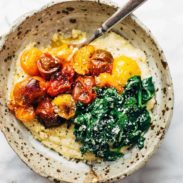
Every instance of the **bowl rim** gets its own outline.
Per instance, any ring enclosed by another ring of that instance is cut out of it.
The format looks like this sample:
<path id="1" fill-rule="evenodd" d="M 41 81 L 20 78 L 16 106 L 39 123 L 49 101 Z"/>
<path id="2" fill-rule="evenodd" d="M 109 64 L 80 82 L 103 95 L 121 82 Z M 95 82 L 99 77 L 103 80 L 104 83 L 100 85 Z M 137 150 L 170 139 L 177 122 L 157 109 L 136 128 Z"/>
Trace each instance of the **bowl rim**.
<path id="1" fill-rule="evenodd" d="M 36 13 L 38 13 L 54 5 L 62 3 L 86 1 L 93 2 L 110 6 L 114 8 L 120 8 L 119 4 L 110 0 L 53 0 L 53 1 L 42 6 L 41 7 L 29 12 L 25 13 L 19 17 L 15 19 L 9 29 L 5 34 L 0 35 L 0 50 L 1 50 L 9 35 L 12 32 L 18 27 L 25 21 L 27 17 L 33 16 Z M 170 83 L 169 94 L 170 94 L 172 99 L 170 104 L 172 105 L 170 107 L 174 108 L 174 89 L 171 75 L 169 67 L 164 52 L 155 38 L 149 29 L 133 14 L 132 14 L 130 15 L 129 15 L 134 22 L 143 30 L 144 30 L 153 43 L 156 47 L 159 52 L 161 57 L 166 65 L 166 78 L 169 82 Z M 3 129 L 3 121 L 0 120 L 0 129 L 3 134 L 5 137 L 9 145 L 22 161 L 24 163 L 32 170 L 43 177 L 50 177 L 47 179 L 53 180 L 47 172 L 45 171 L 41 174 L 39 170 L 36 166 L 29 166 L 29 165 L 28 161 L 27 161 L 20 156 L 19 152 L 16 148 L 11 145 L 11 143 L 6 136 L 6 134 L 4 130 Z M 164 138 L 164 135 L 154 146 L 152 151 L 145 157 L 143 161 L 141 161 L 134 167 L 128 171 L 128 176 L 132 174 L 136 171 L 143 167 L 157 150 L 158 150 Z M 170 125 L 170 124 L 173 114 L 173 110 L 169 110 L 167 118 L 165 128 L 165 135 Z M 120 177 L 115 177 L 114 176 L 113 181 L 117 180 L 117 178 L 124 178 L 122 174 Z"/>

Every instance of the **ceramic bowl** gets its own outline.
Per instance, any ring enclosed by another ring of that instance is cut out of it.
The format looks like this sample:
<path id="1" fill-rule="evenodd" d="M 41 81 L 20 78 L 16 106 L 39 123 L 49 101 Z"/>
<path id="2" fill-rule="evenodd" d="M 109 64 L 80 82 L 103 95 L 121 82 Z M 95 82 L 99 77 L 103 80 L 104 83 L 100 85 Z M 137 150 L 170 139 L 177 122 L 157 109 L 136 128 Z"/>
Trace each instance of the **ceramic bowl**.
<path id="1" fill-rule="evenodd" d="M 56 182 L 78 182 L 82 183 L 99 182 L 112 182 L 124 178 L 143 166 L 157 149 L 166 132 L 171 120 L 173 108 L 173 87 L 168 65 L 162 50 L 152 36 L 150 31 L 133 15 L 130 16 L 116 26 L 115 29 L 118 33 L 123 35 L 135 46 L 143 50 L 147 57 L 149 66 L 155 83 L 156 91 L 156 103 L 152 113 L 153 117 L 151 127 L 146 135 L 146 139 L 144 148 L 140 150 L 136 148 L 131 149 L 123 158 L 113 162 L 108 162 L 96 163 L 89 165 L 81 161 L 70 161 L 45 147 L 35 140 L 22 124 L 9 112 L 6 105 L 16 60 L 20 52 L 25 46 L 31 42 L 36 42 L 38 46 L 43 45 L 48 43 L 54 33 L 58 32 L 62 32 L 66 34 L 70 33 L 72 29 L 79 29 L 86 32 L 88 36 L 105 20 L 118 8 L 114 4 L 108 1 L 102 1 L 92 0 L 90 1 L 63 1 L 49 4 L 40 10 L 21 17 L 15 24 L 7 35 L 1 38 L 0 51 L 0 125 L 1 129 L 5 136 L 8 142 L 17 154 L 32 170 L 45 177 Z"/>

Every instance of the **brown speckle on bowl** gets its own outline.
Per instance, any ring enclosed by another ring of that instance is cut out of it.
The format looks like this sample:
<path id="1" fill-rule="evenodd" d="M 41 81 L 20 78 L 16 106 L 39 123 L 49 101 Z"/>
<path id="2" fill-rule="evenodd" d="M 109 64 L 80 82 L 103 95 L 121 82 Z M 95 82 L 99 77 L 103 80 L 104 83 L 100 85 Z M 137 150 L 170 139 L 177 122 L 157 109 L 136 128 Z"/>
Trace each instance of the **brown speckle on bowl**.
<path id="1" fill-rule="evenodd" d="M 66 7 L 66 10 L 71 11 L 71 12 L 75 10 L 74 9 L 73 7 Z"/>
<path id="2" fill-rule="evenodd" d="M 76 19 L 72 18 L 68 20 L 71 22 L 69 23 L 76 23 Z"/>
<path id="3" fill-rule="evenodd" d="M 166 61 L 162 60 L 161 59 L 162 66 L 163 64 L 164 69 L 166 69 L 168 65 Z"/>
<path id="4" fill-rule="evenodd" d="M 62 13 L 68 15 L 69 13 L 70 12 L 66 10 L 62 10 Z"/>

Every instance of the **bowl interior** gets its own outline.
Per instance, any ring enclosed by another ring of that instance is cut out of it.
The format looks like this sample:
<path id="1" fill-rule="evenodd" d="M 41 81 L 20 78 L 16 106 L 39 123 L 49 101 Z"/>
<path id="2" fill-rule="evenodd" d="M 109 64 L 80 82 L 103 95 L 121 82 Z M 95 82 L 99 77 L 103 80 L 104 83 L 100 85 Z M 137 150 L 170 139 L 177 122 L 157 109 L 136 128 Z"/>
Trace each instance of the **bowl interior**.
<path id="1" fill-rule="evenodd" d="M 147 56 L 149 66 L 155 83 L 156 91 L 156 103 L 153 112 L 152 125 L 146 135 L 145 147 L 141 150 L 134 148 L 127 153 L 124 157 L 114 162 L 106 162 L 89 165 L 83 162 L 73 161 L 67 160 L 53 151 L 49 150 L 33 139 L 32 135 L 28 132 L 20 122 L 16 120 L 14 116 L 9 113 L 6 105 L 13 75 L 15 63 L 19 53 L 28 43 L 35 42 L 39 46 L 48 44 L 53 34 L 57 32 L 61 32 L 69 35 L 72 29 L 78 29 L 87 32 L 88 36 L 105 20 L 117 9 L 107 2 L 103 4 L 93 1 L 68 1 L 50 5 L 37 12 L 26 17 L 22 17 L 13 28 L 9 34 L 5 38 L 1 40 L 2 47 L 0 51 L 0 103 L 1 105 L 0 126 L 6 137 L 9 143 L 22 160 L 32 169 L 39 174 L 55 181 L 80 182 L 110 181 L 124 178 L 143 165 L 157 148 L 164 135 L 169 124 L 173 108 L 173 95 L 171 78 L 169 72 L 168 66 L 162 52 L 152 37 L 150 33 L 134 16 L 130 16 L 114 28 L 118 33 L 123 35 L 135 46 L 144 51 Z"/>

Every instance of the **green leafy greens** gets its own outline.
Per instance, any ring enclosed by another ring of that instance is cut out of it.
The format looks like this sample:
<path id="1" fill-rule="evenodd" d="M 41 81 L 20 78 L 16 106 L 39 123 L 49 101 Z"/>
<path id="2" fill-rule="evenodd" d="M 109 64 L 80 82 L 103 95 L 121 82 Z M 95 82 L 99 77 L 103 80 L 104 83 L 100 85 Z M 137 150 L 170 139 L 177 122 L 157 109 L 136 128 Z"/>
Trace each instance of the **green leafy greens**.
<path id="1" fill-rule="evenodd" d="M 136 145 L 140 148 L 143 148 L 145 139 L 144 134 L 150 126 L 151 122 L 151 118 L 149 113 L 146 108 L 146 104 L 153 96 L 155 91 L 153 82 L 151 77 L 143 80 L 138 76 L 134 76 L 128 80 L 122 95 L 118 94 L 114 88 L 104 88 L 106 89 L 97 88 L 95 89 L 97 93 L 97 97 L 94 102 L 87 106 L 80 103 L 77 104 L 77 112 L 76 117 L 74 120 L 75 126 L 74 133 L 76 137 L 76 140 L 82 143 L 81 151 L 83 154 L 87 152 L 93 152 L 96 156 L 105 159 L 103 160 L 113 161 L 122 156 L 123 155 L 120 151 L 121 148 L 127 146 L 131 147 Z"/>

